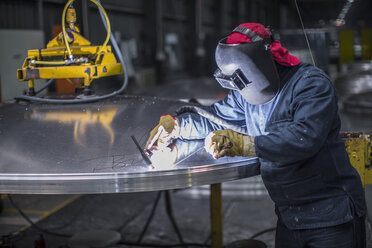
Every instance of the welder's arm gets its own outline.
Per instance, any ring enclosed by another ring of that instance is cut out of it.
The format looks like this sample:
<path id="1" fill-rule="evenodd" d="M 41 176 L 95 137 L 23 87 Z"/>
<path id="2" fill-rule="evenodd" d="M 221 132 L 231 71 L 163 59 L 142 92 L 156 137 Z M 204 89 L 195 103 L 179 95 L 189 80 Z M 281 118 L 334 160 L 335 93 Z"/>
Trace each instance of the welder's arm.
<path id="1" fill-rule="evenodd" d="M 206 118 L 194 113 L 186 113 L 176 117 L 178 119 L 180 128 L 180 138 L 189 140 L 194 139 L 204 139 L 211 131 L 215 130 L 219 130 L 223 129 L 223 127 Z M 223 99 L 217 102 L 208 108 L 207 110 L 211 113 L 235 125 L 243 127 L 245 126 L 245 115 L 242 98 L 238 92 L 232 91 Z"/>
<path id="2" fill-rule="evenodd" d="M 206 137 L 205 142 L 205 150 L 209 153 L 216 159 L 224 156 L 228 156 L 232 157 L 237 156 L 256 156 L 255 149 L 254 141 L 255 137 L 246 135 L 240 134 L 229 129 L 224 130 L 213 131 Z"/>
<path id="3" fill-rule="evenodd" d="M 266 160 L 287 164 L 306 159 L 315 155 L 325 143 L 327 137 L 333 129 L 339 129 L 339 126 L 335 124 L 338 109 L 337 104 L 337 98 L 331 83 L 325 76 L 319 75 L 313 75 L 304 78 L 296 84 L 293 93 L 293 100 L 288 107 L 293 116 L 293 120 L 284 120 L 277 123 L 269 134 L 255 137 L 255 149 L 257 156 Z"/>

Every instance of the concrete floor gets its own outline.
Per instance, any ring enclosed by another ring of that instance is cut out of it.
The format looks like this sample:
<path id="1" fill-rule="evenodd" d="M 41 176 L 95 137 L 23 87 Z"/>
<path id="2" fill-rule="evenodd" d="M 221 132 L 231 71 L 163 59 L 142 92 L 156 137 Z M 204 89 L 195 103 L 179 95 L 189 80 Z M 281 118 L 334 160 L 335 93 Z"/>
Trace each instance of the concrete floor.
<path id="1" fill-rule="evenodd" d="M 12 195 L 13 201 L 22 209 L 42 228 L 55 233 L 66 235 L 71 235 L 83 231 L 98 229 L 106 229 L 120 232 L 124 241 L 136 242 L 150 214 L 157 192 L 112 194 L 73 196 L 23 195 Z M 275 227 L 276 217 L 274 213 L 274 206 L 262 184 L 259 176 L 223 184 L 223 198 L 224 244 L 247 238 L 264 229 Z M 185 242 L 192 243 L 210 244 L 210 238 L 209 185 L 182 190 L 171 191 L 171 200 L 173 208 L 173 214 Z M 0 217 L 0 222 L 6 218 L 8 222 L 0 225 L 1 235 L 25 229 L 13 239 L 15 247 L 32 247 L 41 232 L 27 226 L 10 203 L 8 198 L 3 199 L 4 210 Z M 165 196 L 162 194 L 153 219 L 142 241 L 146 244 L 156 244 L 165 245 L 180 243 L 177 236 L 166 213 Z M 47 248 L 56 247 L 66 247 L 69 238 L 43 234 Z M 274 232 L 270 232 L 259 237 L 270 247 L 274 247 Z M 37 208 L 44 209 L 43 215 L 32 215 L 32 208 L 35 214 Z M 133 247 L 123 245 L 111 246 L 114 247 Z M 57 205 L 64 205 L 63 209 L 59 209 Z M 53 213 L 46 217 L 47 212 Z"/>
<path id="2" fill-rule="evenodd" d="M 114 230 L 120 233 L 123 240 L 133 243 L 137 241 L 149 216 L 158 192 L 147 192 L 141 193 L 86 195 L 13 195 L 12 199 L 38 226 L 50 232 L 69 236 L 83 231 L 94 230 Z M 276 217 L 274 213 L 274 204 L 268 196 L 259 176 L 251 178 L 244 179 L 223 184 L 223 237 L 225 245 L 238 240 L 248 239 L 252 235 L 268 228 L 275 227 L 276 223 Z M 210 244 L 209 186 L 202 186 L 189 189 L 170 191 L 174 216 L 184 240 L 187 243 Z M 11 240 L 14 247 L 33 247 L 34 241 L 38 239 L 41 232 L 33 228 L 29 228 L 24 220 L 11 205 L 8 198 L 3 199 L 4 210 L 0 217 L 0 236 L 19 231 Z M 152 221 L 141 243 L 164 247 L 171 244 L 178 244 L 179 240 L 166 213 L 165 197 L 163 193 Z M 47 248 L 57 248 L 68 247 L 69 238 L 43 234 Z M 268 248 L 274 248 L 275 230 L 257 237 L 261 241 L 265 242 Z M 108 247 L 137 247 L 129 245 L 114 245 Z M 368 248 L 372 247 L 370 236 Z M 4 245 L 0 247 L 12 247 Z"/>

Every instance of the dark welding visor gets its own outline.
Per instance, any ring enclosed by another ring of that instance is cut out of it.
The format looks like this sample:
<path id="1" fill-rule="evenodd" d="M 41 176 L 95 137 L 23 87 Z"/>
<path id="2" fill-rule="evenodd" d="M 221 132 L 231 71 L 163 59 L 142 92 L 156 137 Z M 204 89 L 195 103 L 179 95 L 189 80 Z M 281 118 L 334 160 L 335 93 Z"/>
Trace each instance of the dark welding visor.
<path id="1" fill-rule="evenodd" d="M 245 100 L 252 104 L 262 104 L 269 101 L 278 93 L 279 87 L 279 78 L 273 58 L 270 49 L 271 39 L 265 38 L 254 42 L 238 44 L 226 44 L 226 37 L 218 43 L 215 54 L 216 61 L 218 69 L 213 75 L 222 87 L 234 90 L 238 90 Z"/>
<path id="2" fill-rule="evenodd" d="M 245 76 L 240 69 L 237 69 L 231 76 L 223 74 L 223 72 L 219 69 L 217 69 L 214 74 L 215 79 L 216 79 L 223 88 L 225 88 L 233 90 L 242 90 L 247 84 L 251 83 Z"/>

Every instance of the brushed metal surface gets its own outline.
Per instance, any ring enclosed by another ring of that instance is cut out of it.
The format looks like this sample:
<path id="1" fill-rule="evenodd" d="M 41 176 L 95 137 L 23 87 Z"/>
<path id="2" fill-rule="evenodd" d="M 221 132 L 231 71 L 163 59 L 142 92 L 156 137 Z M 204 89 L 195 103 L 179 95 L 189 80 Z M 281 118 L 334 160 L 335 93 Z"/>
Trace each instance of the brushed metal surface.
<path id="1" fill-rule="evenodd" d="M 166 168 L 162 170 L 154 169 L 146 164 L 130 136 L 134 135 L 141 145 L 145 143 L 148 133 L 158 121 L 161 114 L 174 113 L 175 109 L 184 104 L 178 101 L 153 97 L 120 96 L 108 100 L 96 103 L 75 105 L 27 104 L 10 104 L 0 107 L 0 193 L 25 194 L 66 194 L 132 192 L 173 189 L 222 182 L 256 175 L 260 172 L 257 158 L 246 158 L 238 157 L 215 160 L 201 148 L 203 141 L 190 142 L 177 141 L 176 145 L 180 148 L 178 163 L 173 167 Z"/>
<path id="2" fill-rule="evenodd" d="M 372 88 L 370 92 L 368 92 L 362 93 L 348 97 L 343 103 L 343 107 L 344 111 L 354 113 L 358 113 L 367 115 L 371 116 L 372 112 Z"/>
<path id="3" fill-rule="evenodd" d="M 339 96 L 340 101 L 343 102 L 347 100 L 351 96 L 360 94 L 368 92 L 372 92 L 372 63 L 368 62 L 360 62 L 358 63 L 352 63 L 347 65 L 347 71 L 338 76 L 335 80 L 334 84 Z"/>

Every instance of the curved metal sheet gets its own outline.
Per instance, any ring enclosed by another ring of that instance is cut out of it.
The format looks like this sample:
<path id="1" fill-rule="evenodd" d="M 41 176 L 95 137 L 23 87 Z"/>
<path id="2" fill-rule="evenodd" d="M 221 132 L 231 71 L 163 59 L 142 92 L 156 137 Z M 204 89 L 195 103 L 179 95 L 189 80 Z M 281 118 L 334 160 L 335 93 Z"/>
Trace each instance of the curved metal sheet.
<path id="1" fill-rule="evenodd" d="M 121 96 L 92 104 L 70 105 L 28 104 L 11 104 L 0 107 L 0 193 L 31 194 L 63 194 L 96 193 L 131 192 L 171 189 L 222 182 L 256 175 L 260 172 L 257 158 L 247 158 L 237 157 L 214 160 L 197 144 L 181 142 L 175 143 L 180 150 L 177 165 L 158 169 L 147 165 L 131 138 L 132 134 L 143 145 L 151 128 L 157 123 L 161 114 L 172 113 L 184 103 L 181 102 L 153 97 Z"/>
<path id="2" fill-rule="evenodd" d="M 339 96 L 339 100 L 344 103 L 349 98 L 360 94 L 367 93 L 372 91 L 372 63 L 368 62 L 357 62 L 355 63 L 351 63 L 347 65 L 347 71 L 341 74 L 335 79 L 334 84 L 336 89 Z"/>
<path id="3" fill-rule="evenodd" d="M 372 115 L 372 90 L 369 92 L 367 92 L 359 94 L 353 95 L 346 99 L 343 103 L 343 107 L 344 111 L 355 113 L 366 114 Z"/>

